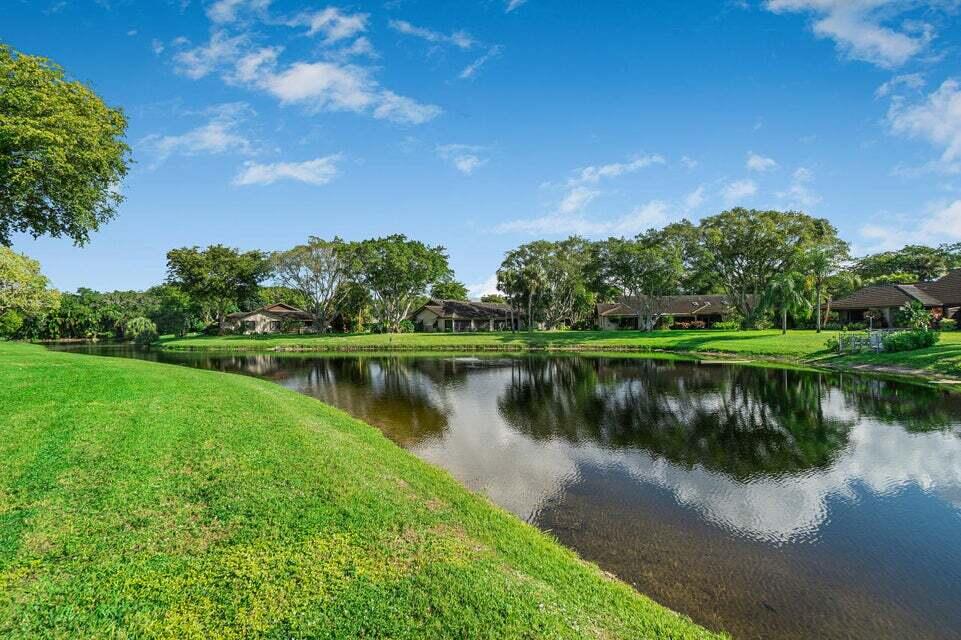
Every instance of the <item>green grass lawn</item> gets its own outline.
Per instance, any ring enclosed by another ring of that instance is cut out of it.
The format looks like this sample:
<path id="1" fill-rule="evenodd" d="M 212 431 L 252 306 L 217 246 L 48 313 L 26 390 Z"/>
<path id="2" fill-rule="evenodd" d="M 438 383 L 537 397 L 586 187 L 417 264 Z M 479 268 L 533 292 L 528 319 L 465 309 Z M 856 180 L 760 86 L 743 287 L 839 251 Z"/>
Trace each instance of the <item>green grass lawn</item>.
<path id="1" fill-rule="evenodd" d="M 791 331 L 785 337 L 778 331 L 735 331 L 689 330 L 652 332 L 624 331 L 566 331 L 526 333 L 494 332 L 463 333 L 357 334 L 226 336 L 195 336 L 183 338 L 164 337 L 159 343 L 163 348 L 215 350 L 222 349 L 270 349 L 279 348 L 317 350 L 386 349 L 435 350 L 465 349 L 518 350 L 533 348 L 598 350 L 609 349 L 669 349 L 683 351 L 712 351 L 764 355 L 783 355 L 793 357 L 806 357 L 823 350 L 828 334 L 817 334 L 812 331 Z"/>
<path id="2" fill-rule="evenodd" d="M 682 352 L 711 352 L 762 358 L 776 358 L 843 366 L 870 365 L 914 369 L 931 374 L 961 375 L 961 331 L 943 333 L 939 345 L 919 351 L 887 354 L 868 354 L 838 358 L 826 350 L 825 342 L 834 332 L 825 331 L 819 334 L 811 330 L 790 331 L 784 336 L 779 330 L 747 331 L 680 330 L 651 332 L 623 331 L 575 331 L 502 333 L 498 332 L 443 334 L 420 333 L 391 335 L 382 334 L 272 335 L 250 336 L 194 336 L 182 338 L 164 337 L 159 342 L 160 348 L 199 350 L 254 350 L 291 349 L 317 351 L 387 350 L 430 351 L 482 350 L 503 351 L 541 349 L 596 351 L 615 350 L 666 350 Z"/>
<path id="3" fill-rule="evenodd" d="M 73 637 L 476 638 L 705 638 L 714 636 L 599 571 L 533 528 L 462 488 L 447 473 L 423 463 L 387 440 L 377 430 L 312 399 L 257 379 L 132 360 L 49 352 L 38 346 L 0 342 L 0 619 L 0 636 L 7 638 Z"/>

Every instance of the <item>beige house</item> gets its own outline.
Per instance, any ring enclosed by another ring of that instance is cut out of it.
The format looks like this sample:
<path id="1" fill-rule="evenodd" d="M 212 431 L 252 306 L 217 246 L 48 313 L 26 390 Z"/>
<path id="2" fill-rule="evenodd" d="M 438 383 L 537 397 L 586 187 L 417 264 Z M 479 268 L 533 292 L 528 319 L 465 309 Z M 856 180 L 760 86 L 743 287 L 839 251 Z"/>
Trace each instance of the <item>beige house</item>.
<path id="1" fill-rule="evenodd" d="M 520 315 L 512 311 L 510 306 L 505 304 L 432 299 L 411 314 L 411 319 L 418 332 L 460 332 L 483 331 L 501 331 L 521 328 L 523 324 Z"/>
<path id="2" fill-rule="evenodd" d="M 313 331 L 314 316 L 310 313 L 289 305 L 281 303 L 276 303 L 248 312 L 240 312 L 229 314 L 226 318 L 226 328 L 233 331 L 240 331 L 246 334 L 277 333 L 284 331 L 299 333 L 309 332 Z"/>
<path id="3" fill-rule="evenodd" d="M 842 324 L 868 322 L 868 312 L 872 312 L 875 317 L 872 323 L 874 327 L 895 327 L 899 309 L 906 303 L 918 302 L 937 319 L 944 318 L 958 318 L 958 313 L 961 306 L 961 269 L 953 269 L 940 279 L 930 282 L 921 282 L 913 284 L 894 284 L 867 286 L 847 296 L 822 305 L 822 311 L 836 311 Z"/>

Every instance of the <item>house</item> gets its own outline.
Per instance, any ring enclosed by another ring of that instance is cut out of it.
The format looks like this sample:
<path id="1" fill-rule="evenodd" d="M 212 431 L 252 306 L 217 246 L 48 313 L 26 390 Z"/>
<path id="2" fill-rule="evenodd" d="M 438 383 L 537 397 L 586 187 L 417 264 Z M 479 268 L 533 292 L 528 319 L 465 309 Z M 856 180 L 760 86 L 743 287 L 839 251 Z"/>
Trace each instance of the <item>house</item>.
<path id="1" fill-rule="evenodd" d="M 460 332 L 509 330 L 522 328 L 522 315 L 513 311 L 509 305 L 501 303 L 489 303 L 436 299 L 432 299 L 413 312 L 410 317 L 417 331 L 426 332 Z"/>
<path id="2" fill-rule="evenodd" d="M 727 320 L 738 312 L 726 295 L 674 295 L 662 297 L 660 301 L 660 316 L 672 316 L 675 322 L 703 321 L 707 327 L 718 321 Z M 635 307 L 640 299 L 623 297 L 613 303 L 597 303 L 595 310 L 597 328 L 603 330 L 638 329 L 638 312 Z"/>
<path id="3" fill-rule="evenodd" d="M 877 315 L 873 326 L 890 327 L 896 323 L 898 309 L 906 303 L 918 302 L 931 312 L 935 318 L 954 318 L 961 306 L 961 269 L 955 269 L 936 281 L 911 284 L 896 284 L 868 286 L 858 290 L 850 295 L 823 305 L 822 310 L 837 311 L 842 324 L 867 322 L 866 315 L 869 310 Z"/>
<path id="4" fill-rule="evenodd" d="M 284 303 L 276 303 L 247 312 L 239 312 L 226 315 L 226 328 L 235 331 L 240 331 L 246 334 L 253 333 L 278 333 L 283 331 L 299 333 L 312 331 L 315 318 L 313 314 Z"/>

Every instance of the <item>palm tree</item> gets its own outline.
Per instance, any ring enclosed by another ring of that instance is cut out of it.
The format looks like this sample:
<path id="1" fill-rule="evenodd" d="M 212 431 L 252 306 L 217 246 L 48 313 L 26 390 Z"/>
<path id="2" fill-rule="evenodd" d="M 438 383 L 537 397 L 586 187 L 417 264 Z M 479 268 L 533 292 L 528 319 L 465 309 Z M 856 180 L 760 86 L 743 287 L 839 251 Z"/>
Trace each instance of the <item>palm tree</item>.
<path id="1" fill-rule="evenodd" d="M 810 303 L 805 296 L 799 274 L 792 272 L 782 272 L 773 278 L 769 283 L 763 295 L 762 301 L 765 306 L 771 308 L 779 308 L 781 313 L 782 335 L 787 333 L 787 318 L 789 313 L 794 314 L 810 307 Z"/>

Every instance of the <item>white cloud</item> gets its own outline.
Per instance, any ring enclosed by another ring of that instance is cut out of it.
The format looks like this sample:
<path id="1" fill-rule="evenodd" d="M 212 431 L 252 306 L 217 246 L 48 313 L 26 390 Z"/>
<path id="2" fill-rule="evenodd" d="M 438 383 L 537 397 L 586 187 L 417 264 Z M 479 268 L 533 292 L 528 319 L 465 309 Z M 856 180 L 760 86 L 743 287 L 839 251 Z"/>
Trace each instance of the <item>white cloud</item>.
<path id="1" fill-rule="evenodd" d="M 439 157 L 449 162 L 459 171 L 464 175 L 468 175 L 472 174 L 474 170 L 486 164 L 489 160 L 481 155 L 485 150 L 483 146 L 458 144 L 437 145 L 436 152 Z"/>
<path id="2" fill-rule="evenodd" d="M 557 207 L 557 213 L 563 215 L 567 215 L 579 212 L 600 194 L 600 192 L 583 186 L 578 186 L 570 189 Z"/>
<path id="3" fill-rule="evenodd" d="M 872 252 L 897 249 L 908 244 L 930 244 L 934 245 L 954 241 L 961 241 L 961 198 L 953 201 L 930 203 L 922 213 L 901 217 L 885 215 L 885 219 L 894 219 L 895 222 L 888 224 L 873 223 L 864 225 L 860 230 L 860 234 L 867 242 L 863 252 Z"/>
<path id="4" fill-rule="evenodd" d="M 487 49 L 489 50 L 463 69 L 459 76 L 462 79 L 468 79 L 473 78 L 483 65 L 487 63 L 489 60 L 498 56 L 502 53 L 503 49 L 502 45 L 495 45 Z"/>
<path id="5" fill-rule="evenodd" d="M 165 49 L 164 43 L 158 39 L 153 39 L 151 42 L 151 49 L 156 56 L 162 54 Z"/>
<path id="6" fill-rule="evenodd" d="M 318 186 L 327 184 L 340 174 L 337 164 L 341 157 L 337 154 L 297 163 L 293 162 L 282 162 L 267 164 L 252 162 L 245 163 L 243 170 L 234 178 L 233 184 L 238 186 L 257 185 L 269 185 L 281 180 L 292 180 Z"/>
<path id="7" fill-rule="evenodd" d="M 748 179 L 731 182 L 721 189 L 721 195 L 728 204 L 734 204 L 741 200 L 748 198 L 756 194 L 758 190 L 756 183 Z"/>
<path id="8" fill-rule="evenodd" d="M 229 152 L 250 153 L 253 145 L 246 137 L 237 131 L 239 127 L 253 112 L 246 103 L 229 103 L 210 108 L 205 113 L 210 117 L 206 124 L 179 135 L 167 135 L 151 134 L 142 139 L 140 144 L 155 157 L 154 168 L 171 156 L 177 154 L 187 155 L 218 154 Z"/>
<path id="9" fill-rule="evenodd" d="M 500 293 L 497 288 L 497 274 L 492 274 L 482 282 L 467 285 L 469 299 L 478 299 L 486 295 L 498 294 Z"/>
<path id="10" fill-rule="evenodd" d="M 470 49 L 479 43 L 469 34 L 464 30 L 455 31 L 448 35 L 431 29 L 416 26 L 407 21 L 394 19 L 389 22 L 389 26 L 400 33 L 423 39 L 429 42 L 437 44 L 449 44 L 465 50 Z"/>
<path id="11" fill-rule="evenodd" d="M 588 219 L 580 215 L 570 215 L 560 212 L 536 218 L 513 220 L 496 226 L 495 233 L 526 233 L 538 235 L 568 235 L 573 234 L 589 237 L 600 237 L 612 235 L 621 236 L 635 235 L 653 227 L 663 225 L 667 219 L 668 205 L 661 201 L 652 201 L 634 209 L 630 213 L 611 220 Z"/>
<path id="12" fill-rule="evenodd" d="M 422 104 L 410 98 L 398 95 L 390 91 L 386 90 L 380 92 L 377 96 L 377 105 L 373 112 L 374 118 L 384 119 L 403 124 L 421 124 L 433 119 L 442 113 L 441 108 L 435 105 Z"/>
<path id="13" fill-rule="evenodd" d="M 571 184 L 597 184 L 602 179 L 611 178 L 634 172 L 655 164 L 665 164 L 665 160 L 661 155 L 654 154 L 639 157 L 627 163 L 614 163 L 598 166 L 590 166 L 579 169 L 576 176 L 571 180 Z"/>
<path id="14" fill-rule="evenodd" d="M 199 79 L 204 77 L 221 66 L 236 59 L 240 54 L 243 46 L 247 43 L 246 35 L 230 36 L 223 30 L 214 30 L 207 44 L 178 52 L 174 57 L 177 72 L 187 76 L 192 79 Z M 181 43 L 185 40 L 177 39 L 176 43 Z"/>
<path id="15" fill-rule="evenodd" d="M 508 0 L 505 11 L 508 13 L 513 11 L 523 5 L 528 1 L 526 0 Z"/>
<path id="16" fill-rule="evenodd" d="M 792 175 L 792 180 L 787 190 L 776 194 L 780 198 L 785 200 L 792 205 L 800 207 L 810 207 L 816 205 L 821 201 L 821 197 L 812 191 L 810 185 L 814 178 L 813 174 L 808 168 L 800 167 Z"/>
<path id="17" fill-rule="evenodd" d="M 925 80 L 923 75 L 919 73 L 909 73 L 895 76 L 878 87 L 875 93 L 875 97 L 879 98 L 887 96 L 895 91 L 900 87 L 904 87 L 911 90 L 920 90 L 925 84 Z"/>
<path id="18" fill-rule="evenodd" d="M 283 104 L 302 104 L 313 110 L 349 111 L 371 114 L 375 118 L 410 124 L 418 124 L 428 121 L 441 113 L 441 109 L 434 105 L 424 104 L 381 88 L 364 67 L 331 61 L 297 62 L 282 70 L 277 71 L 277 59 L 282 49 L 275 47 L 268 47 L 247 55 L 238 61 L 230 79 L 255 86 L 278 98 Z"/>
<path id="19" fill-rule="evenodd" d="M 355 36 L 366 31 L 369 14 L 363 13 L 348 14 L 335 7 L 328 7 L 322 10 L 311 13 L 303 13 L 287 23 L 291 26 L 304 26 L 308 27 L 307 35 L 313 36 L 319 33 L 323 34 L 325 43 L 332 43 Z"/>
<path id="20" fill-rule="evenodd" d="M 237 21 L 240 17 L 241 13 L 248 11 L 254 13 L 263 14 L 269 7 L 271 0 L 218 0 L 209 6 L 206 13 L 209 19 L 216 24 L 227 24 Z"/>
<path id="21" fill-rule="evenodd" d="M 922 101 L 913 103 L 898 99 L 893 100 L 887 115 L 887 121 L 892 132 L 914 138 L 924 139 L 943 150 L 940 160 L 941 168 L 948 171 L 958 171 L 958 163 L 961 159 L 961 85 L 954 79 L 944 81 L 937 90 L 925 97 Z"/>
<path id="22" fill-rule="evenodd" d="M 704 203 L 706 199 L 704 186 L 699 186 L 699 187 L 685 196 L 683 202 L 685 210 L 694 210 L 700 207 Z"/>
<path id="23" fill-rule="evenodd" d="M 778 163 L 772 158 L 762 156 L 753 152 L 749 152 L 747 157 L 746 166 L 748 170 L 759 172 L 766 172 L 774 169 L 778 167 Z"/>
<path id="24" fill-rule="evenodd" d="M 699 165 L 698 161 L 689 157 L 685 155 L 680 158 L 680 164 L 686 169 L 691 170 L 695 168 Z"/>
<path id="25" fill-rule="evenodd" d="M 833 39 L 841 53 L 850 58 L 866 61 L 885 68 L 899 67 L 925 49 L 934 36 L 930 25 L 905 21 L 900 24 L 900 31 L 884 25 L 915 6 L 915 2 L 904 0 L 767 0 L 765 7 L 774 13 L 791 12 L 813 13 L 816 17 L 811 28 L 818 37 Z"/>

